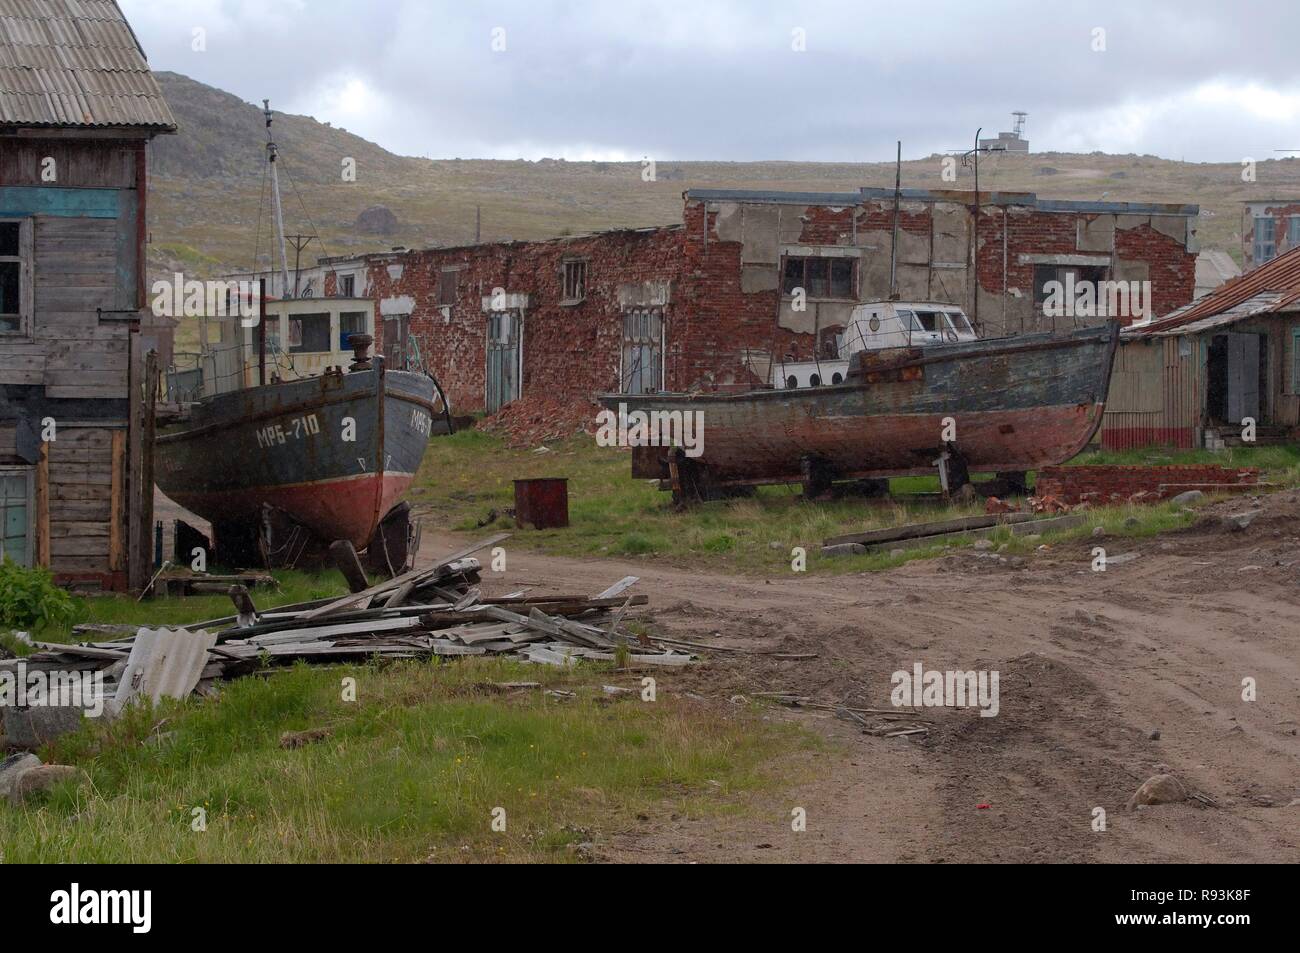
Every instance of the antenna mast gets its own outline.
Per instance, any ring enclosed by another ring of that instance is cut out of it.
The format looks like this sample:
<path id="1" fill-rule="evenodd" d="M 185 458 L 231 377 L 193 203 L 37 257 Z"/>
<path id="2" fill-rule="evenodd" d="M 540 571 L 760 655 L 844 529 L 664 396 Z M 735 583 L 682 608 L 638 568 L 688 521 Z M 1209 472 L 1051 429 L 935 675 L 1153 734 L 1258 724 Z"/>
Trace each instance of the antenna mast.
<path id="1" fill-rule="evenodd" d="M 267 150 L 272 183 L 274 212 L 277 238 L 280 252 L 283 296 L 287 298 L 296 297 L 296 288 L 291 290 L 287 260 L 286 241 L 284 231 L 281 198 L 276 165 L 277 155 L 277 148 L 271 136 L 272 113 L 269 107 L 269 99 L 264 99 L 264 112 L 267 134 Z"/>
<path id="2" fill-rule="evenodd" d="M 901 196 L 901 139 L 897 143 L 896 173 L 891 248 L 890 273 L 890 300 L 897 300 L 898 292 L 896 276 L 897 255 L 897 249 L 899 234 L 899 223 Z"/>

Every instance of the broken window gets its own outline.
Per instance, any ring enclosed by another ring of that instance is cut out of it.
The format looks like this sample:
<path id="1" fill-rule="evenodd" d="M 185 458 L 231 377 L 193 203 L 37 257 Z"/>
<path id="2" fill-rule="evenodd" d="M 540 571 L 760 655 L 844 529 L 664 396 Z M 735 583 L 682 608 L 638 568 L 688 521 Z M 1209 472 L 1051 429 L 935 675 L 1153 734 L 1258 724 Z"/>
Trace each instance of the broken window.
<path id="1" fill-rule="evenodd" d="M 289 318 L 290 338 L 289 353 L 322 353 L 331 351 L 330 342 L 330 314 L 304 314 Z"/>
<path id="2" fill-rule="evenodd" d="M 632 394 L 652 393 L 660 390 L 663 331 L 663 312 L 658 309 L 636 308 L 624 312 L 623 325 L 622 392 Z"/>
<path id="3" fill-rule="evenodd" d="M 440 272 L 439 289 L 439 298 L 438 302 L 440 306 L 450 306 L 455 305 L 457 300 L 458 280 L 459 271 L 455 269 L 445 269 Z"/>
<path id="4" fill-rule="evenodd" d="M 1271 217 L 1261 216 L 1254 219 L 1253 263 L 1257 265 L 1262 264 L 1272 259 L 1276 253 L 1276 235 L 1275 220 Z"/>
<path id="5" fill-rule="evenodd" d="M 18 220 L 0 221 L 0 333 L 23 333 L 27 328 L 27 317 L 25 303 L 26 289 L 23 283 L 28 280 L 24 257 L 24 224 Z"/>
<path id="6" fill-rule="evenodd" d="M 351 350 L 349 340 L 353 334 L 366 333 L 366 312 L 341 312 L 340 317 L 340 350 Z"/>
<path id="7" fill-rule="evenodd" d="M 339 275 L 337 278 L 337 287 L 336 292 L 338 297 L 354 297 L 355 285 L 355 275 Z"/>
<path id="8" fill-rule="evenodd" d="M 1099 289 L 1098 285 L 1107 279 L 1107 268 L 1102 266 L 1038 264 L 1034 266 L 1034 300 L 1036 305 L 1041 307 L 1055 289 L 1048 287 L 1053 282 L 1060 282 L 1059 296 L 1069 295 L 1072 286 L 1076 299 L 1083 285 L 1091 283 L 1094 301 Z M 1061 305 L 1065 305 L 1065 297 L 1060 297 Z"/>
<path id="9" fill-rule="evenodd" d="M 0 560 L 9 559 L 22 566 L 30 566 L 32 561 L 32 540 L 30 515 L 32 503 L 31 468 L 0 468 Z"/>
<path id="10" fill-rule="evenodd" d="M 802 256 L 786 256 L 783 277 L 783 292 L 787 295 L 794 295 L 797 289 L 801 287 L 808 298 L 854 298 L 856 259 L 840 257 Z"/>
<path id="11" fill-rule="evenodd" d="M 583 260 L 572 260 L 563 262 L 563 281 L 562 302 L 579 302 L 585 298 L 587 271 L 587 262 Z"/>

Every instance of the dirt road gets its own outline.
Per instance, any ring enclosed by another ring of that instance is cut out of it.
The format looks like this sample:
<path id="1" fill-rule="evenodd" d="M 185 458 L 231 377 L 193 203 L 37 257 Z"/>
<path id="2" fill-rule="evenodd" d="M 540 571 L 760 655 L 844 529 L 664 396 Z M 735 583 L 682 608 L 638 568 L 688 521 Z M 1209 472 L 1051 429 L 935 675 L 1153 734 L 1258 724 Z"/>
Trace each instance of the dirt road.
<path id="1" fill-rule="evenodd" d="M 664 678 L 668 690 L 689 691 L 721 703 L 759 691 L 791 690 L 825 703 L 889 708 L 892 673 L 922 663 L 926 669 L 999 672 L 999 713 L 981 718 L 976 709 L 928 709 L 936 724 L 927 736 L 873 737 L 823 711 L 780 709 L 771 716 L 794 718 L 834 740 L 818 779 L 741 817 L 703 821 L 652 817 L 635 829 L 612 833 L 600 847 L 610 860 L 757 861 L 814 860 L 915 861 L 1300 862 L 1300 494 L 1288 492 L 1257 501 L 1235 500 L 1210 506 L 1192 529 L 1145 540 L 1089 539 L 1017 561 L 974 550 L 881 573 L 828 577 L 797 574 L 765 579 L 678 569 L 656 561 L 563 559 L 509 549 L 506 574 L 484 573 L 491 592 L 531 584 L 577 592 L 596 591 L 625 574 L 639 575 L 658 634 L 721 646 L 817 654 L 815 659 L 789 662 L 752 654 L 715 652 L 688 674 Z M 1207 798 L 1125 812 L 1125 804 L 1142 781 L 1167 770 Z M 1093 572 L 1092 546 L 1139 557 Z M 1258 507 L 1261 511 L 1245 530 L 1228 531 L 1219 517 Z M 423 557 L 431 558 L 455 546 L 425 529 Z M 791 831 L 791 809 L 807 810 L 807 831 Z M 1244 679 L 1254 679 L 1256 699 L 1243 701 Z M 1095 808 L 1105 809 L 1106 830 L 1094 830 Z"/>

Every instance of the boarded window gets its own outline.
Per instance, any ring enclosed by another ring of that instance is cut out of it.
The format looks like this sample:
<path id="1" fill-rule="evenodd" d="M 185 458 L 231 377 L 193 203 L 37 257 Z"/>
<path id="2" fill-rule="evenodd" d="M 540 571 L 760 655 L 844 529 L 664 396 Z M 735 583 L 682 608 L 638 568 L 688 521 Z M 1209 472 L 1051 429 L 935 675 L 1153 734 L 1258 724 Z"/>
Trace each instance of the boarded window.
<path id="1" fill-rule="evenodd" d="M 455 305 L 457 300 L 458 280 L 459 271 L 454 269 L 445 269 L 440 273 L 439 288 L 439 306 L 450 306 Z"/>
<path id="2" fill-rule="evenodd" d="M 850 299 L 855 296 L 856 259 L 839 257 L 809 257 L 787 256 L 785 260 L 783 290 L 786 295 L 792 295 L 801 287 L 808 298 L 841 298 Z"/>
<path id="3" fill-rule="evenodd" d="M 23 285 L 25 272 L 23 255 L 22 224 L 16 220 L 0 221 L 0 333 L 22 332 L 24 328 Z"/>
<path id="4" fill-rule="evenodd" d="M 289 318 L 290 338 L 289 353 L 321 353 L 330 352 L 330 314 L 305 314 Z"/>
<path id="5" fill-rule="evenodd" d="M 32 507 L 31 472 L 29 468 L 24 469 L 0 468 L 0 552 L 5 558 L 24 566 L 30 566 L 32 561 L 31 511 Z"/>
<path id="6" fill-rule="evenodd" d="M 1290 390 L 1290 394 L 1300 394 L 1300 329 L 1292 329 L 1290 344 L 1291 345 Z"/>
<path id="7" fill-rule="evenodd" d="M 563 292 L 562 297 L 564 302 L 578 302 L 585 298 L 587 275 L 587 262 L 582 260 L 564 261 L 563 270 Z"/>

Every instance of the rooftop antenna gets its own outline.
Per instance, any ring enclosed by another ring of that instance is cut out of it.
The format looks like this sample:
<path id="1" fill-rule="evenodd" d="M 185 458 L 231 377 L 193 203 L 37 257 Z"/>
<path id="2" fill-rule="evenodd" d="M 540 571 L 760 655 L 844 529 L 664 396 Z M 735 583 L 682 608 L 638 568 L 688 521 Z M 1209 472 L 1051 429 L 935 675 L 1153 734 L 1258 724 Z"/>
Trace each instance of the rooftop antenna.
<path id="1" fill-rule="evenodd" d="M 264 99 L 264 114 L 267 133 L 267 150 L 271 176 L 273 195 L 273 204 L 277 237 L 281 260 L 282 285 L 284 297 L 295 297 L 296 289 L 291 294 L 287 258 L 287 253 L 282 211 L 281 196 L 278 180 L 276 161 L 278 156 L 277 148 L 271 136 L 272 113 L 269 107 L 269 99 Z"/>

